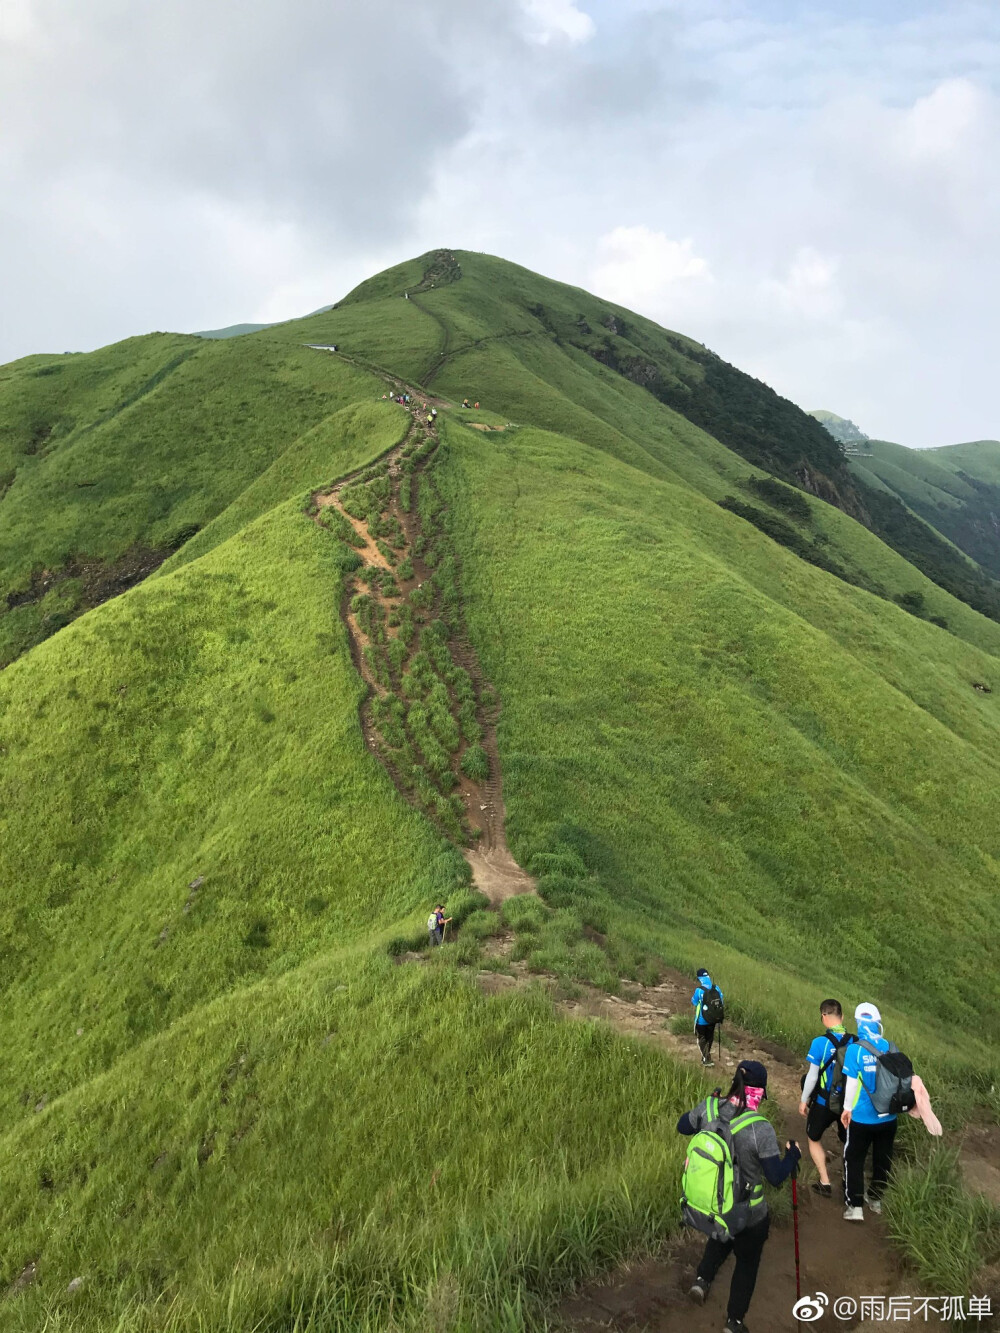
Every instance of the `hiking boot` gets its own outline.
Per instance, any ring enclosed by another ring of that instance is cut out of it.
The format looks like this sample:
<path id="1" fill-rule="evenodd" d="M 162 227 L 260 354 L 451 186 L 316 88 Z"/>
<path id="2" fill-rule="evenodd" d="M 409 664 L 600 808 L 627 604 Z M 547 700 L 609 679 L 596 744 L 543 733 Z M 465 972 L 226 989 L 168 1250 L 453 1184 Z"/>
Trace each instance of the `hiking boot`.
<path id="1" fill-rule="evenodd" d="M 854 1222 L 864 1222 L 864 1211 L 862 1206 L 852 1206 L 848 1205 L 845 1209 L 843 1216 L 845 1221 Z"/>
<path id="2" fill-rule="evenodd" d="M 707 1298 L 711 1288 L 711 1283 L 699 1276 L 697 1276 L 688 1293 L 690 1301 L 702 1306 Z"/>
<path id="3" fill-rule="evenodd" d="M 882 1211 L 882 1204 L 881 1199 L 868 1196 L 866 1196 L 866 1203 L 870 1211 L 876 1215 L 881 1215 Z"/>
<path id="4" fill-rule="evenodd" d="M 703 1066 L 710 1067 L 714 1067 L 714 1062 L 711 1058 L 703 1056 L 702 1061 Z"/>
<path id="5" fill-rule="evenodd" d="M 729 1317 L 722 1333 L 749 1333 L 749 1328 L 745 1322 L 733 1317 Z"/>
<path id="6" fill-rule="evenodd" d="M 813 1182 L 811 1187 L 813 1192 L 825 1198 L 832 1198 L 832 1185 L 819 1182 Z"/>

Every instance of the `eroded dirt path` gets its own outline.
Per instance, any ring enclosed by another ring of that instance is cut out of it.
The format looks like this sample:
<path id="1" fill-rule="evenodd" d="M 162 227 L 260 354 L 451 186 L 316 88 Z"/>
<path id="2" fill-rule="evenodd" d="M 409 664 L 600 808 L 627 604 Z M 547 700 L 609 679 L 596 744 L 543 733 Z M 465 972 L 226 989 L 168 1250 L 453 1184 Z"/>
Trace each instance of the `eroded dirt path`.
<path id="1" fill-rule="evenodd" d="M 516 893 L 534 892 L 535 882 L 515 861 L 506 844 L 497 727 L 500 703 L 469 642 L 462 613 L 457 564 L 447 531 L 444 503 L 434 481 L 434 465 L 439 445 L 436 411 L 444 402 L 390 378 L 391 396 L 408 408 L 412 420 L 404 440 L 383 458 L 313 495 L 313 518 L 356 553 L 358 567 L 346 577 L 341 613 L 349 634 L 353 659 L 369 690 L 360 712 L 365 742 L 388 770 L 399 790 L 463 849 L 476 886 L 496 905 Z"/>

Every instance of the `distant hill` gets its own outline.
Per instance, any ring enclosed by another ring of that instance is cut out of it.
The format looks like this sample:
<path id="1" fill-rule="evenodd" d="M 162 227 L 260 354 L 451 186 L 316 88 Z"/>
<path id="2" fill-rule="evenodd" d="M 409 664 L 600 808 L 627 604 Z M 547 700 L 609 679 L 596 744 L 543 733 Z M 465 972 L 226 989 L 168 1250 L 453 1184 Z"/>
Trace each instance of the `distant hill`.
<path id="1" fill-rule="evenodd" d="M 809 414 L 821 423 L 833 437 L 843 443 L 858 443 L 867 441 L 869 437 L 852 421 L 822 409 L 811 410 Z"/>
<path id="2" fill-rule="evenodd" d="M 886 441 L 872 440 L 866 444 L 865 456 L 850 460 L 852 471 L 866 483 L 882 485 L 954 543 L 995 578 L 1000 578 L 1000 441 L 985 440 L 928 449 L 915 449 Z"/>
<path id="3" fill-rule="evenodd" d="M 199 331 L 192 335 L 198 337 L 206 339 L 225 339 L 242 336 L 253 333 L 273 327 L 271 324 L 256 323 L 242 323 L 215 330 L 207 330 Z"/>
<path id="4" fill-rule="evenodd" d="M 853 461 L 816 419 L 691 339 L 587 293 L 487 255 L 440 249 L 373 276 L 329 310 L 234 338 L 152 333 L 86 355 L 30 357 L 0 368 L 0 1205 L 2 1324 L 14 1333 L 235 1333 L 235 1329 L 511 1333 L 554 1325 L 558 1298 L 583 1276 L 661 1246 L 676 1232 L 683 1145 L 672 1126 L 707 1087 L 665 1049 L 558 1015 L 545 984 L 521 991 L 516 978 L 542 972 L 571 997 L 584 982 L 614 991 L 710 965 L 725 990 L 728 1014 L 761 1041 L 804 1052 L 825 995 L 878 1002 L 890 1034 L 914 1059 L 949 1124 L 995 1121 L 1000 1033 L 1000 820 L 1000 586 L 918 514 L 916 501 L 968 505 L 1000 480 L 1000 445 L 958 446 L 921 478 L 891 445 Z M 947 1181 L 907 1203 L 902 1161 L 886 1217 L 943 1290 L 970 1290 L 994 1223 Z M 507 851 L 538 893 L 491 902 L 471 876 L 496 851 L 459 820 L 488 801 L 506 810 Z M 440 901 L 453 919 L 447 944 L 428 947 L 427 914 Z M 950 1154 L 936 1153 L 934 1182 L 954 1171 Z"/>

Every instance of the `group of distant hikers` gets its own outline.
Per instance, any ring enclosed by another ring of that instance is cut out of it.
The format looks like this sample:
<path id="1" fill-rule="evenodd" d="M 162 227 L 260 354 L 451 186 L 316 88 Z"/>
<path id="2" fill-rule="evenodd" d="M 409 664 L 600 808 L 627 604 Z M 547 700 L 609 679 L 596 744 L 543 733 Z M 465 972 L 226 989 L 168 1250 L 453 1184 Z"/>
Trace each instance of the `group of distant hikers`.
<path id="1" fill-rule="evenodd" d="M 774 1128 L 757 1110 L 767 1095 L 767 1068 L 756 1060 L 741 1060 L 725 1097 L 719 1088 L 678 1120 L 677 1132 L 692 1138 L 684 1168 L 682 1205 L 684 1222 L 709 1236 L 689 1296 L 702 1305 L 723 1262 L 732 1253 L 736 1261 L 728 1301 L 726 1333 L 748 1333 L 745 1321 L 769 1228 L 764 1181 L 776 1187 L 795 1174 L 801 1155 L 796 1140 L 787 1140 L 782 1158 Z M 878 1215 L 890 1176 L 898 1114 L 910 1113 L 922 1119 L 931 1133 L 942 1133 L 923 1084 L 907 1056 L 883 1036 L 881 1014 L 873 1003 L 861 1003 L 855 1010 L 857 1035 L 845 1031 L 841 1002 L 829 998 L 820 1004 L 821 1033 L 810 1044 L 798 1111 L 805 1119 L 810 1155 L 820 1178 L 811 1187 L 822 1198 L 834 1195 L 821 1138 L 833 1124 L 843 1147 L 846 1222 L 864 1222 L 864 1205 Z M 695 1030 L 703 1064 L 711 1067 L 713 1039 L 725 1016 L 723 992 L 706 970 L 700 968 L 691 1002 L 695 1010 Z M 866 1192 L 865 1165 L 870 1150 L 872 1157 L 871 1179 Z"/>

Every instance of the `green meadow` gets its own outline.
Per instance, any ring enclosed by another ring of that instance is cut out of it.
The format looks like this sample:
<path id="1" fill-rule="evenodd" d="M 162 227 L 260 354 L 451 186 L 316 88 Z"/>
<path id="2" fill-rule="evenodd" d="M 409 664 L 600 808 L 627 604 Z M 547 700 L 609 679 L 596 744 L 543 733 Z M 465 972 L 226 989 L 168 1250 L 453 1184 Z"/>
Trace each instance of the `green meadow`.
<path id="1" fill-rule="evenodd" d="M 404 408 L 382 400 L 388 372 L 441 401 L 432 485 L 415 504 L 441 524 L 431 580 L 444 580 L 500 706 L 498 738 L 510 850 L 537 879 L 541 899 L 510 899 L 502 915 L 529 967 L 616 990 L 622 978 L 709 965 L 725 988 L 733 1020 L 797 1048 L 811 1037 L 820 998 L 873 999 L 927 1078 L 949 1128 L 970 1115 L 995 1117 L 1000 986 L 991 954 L 1000 923 L 1000 837 L 994 808 L 1000 770 L 1000 629 L 996 583 L 872 471 L 860 476 L 817 422 L 690 340 L 589 295 L 486 256 L 437 251 L 375 276 L 324 313 L 227 340 L 155 333 L 86 355 L 30 357 L 0 371 L 0 1027 L 7 1075 L 0 1093 L 0 1329 L 43 1333 L 513 1332 L 544 1327 L 562 1290 L 672 1235 L 683 1152 L 672 1126 L 702 1090 L 686 1066 L 597 1025 L 564 1022 L 544 989 L 486 997 L 474 982 L 481 942 L 498 928 L 458 848 L 402 797 L 366 745 L 358 712 L 364 695 L 340 612 L 356 551 L 311 517 L 310 493 L 391 451 L 410 426 Z M 995 1214 L 959 1194 L 951 1160 L 911 1158 L 887 1213 L 899 1247 L 941 1291 L 995 1257 Z M 155 575 L 104 601 L 86 580 L 142 551 L 155 554 Z M 442 899 L 459 937 L 421 963 L 400 959 L 426 941 L 426 912 Z M 935 1255 L 926 1221 L 948 1233 Z"/>

